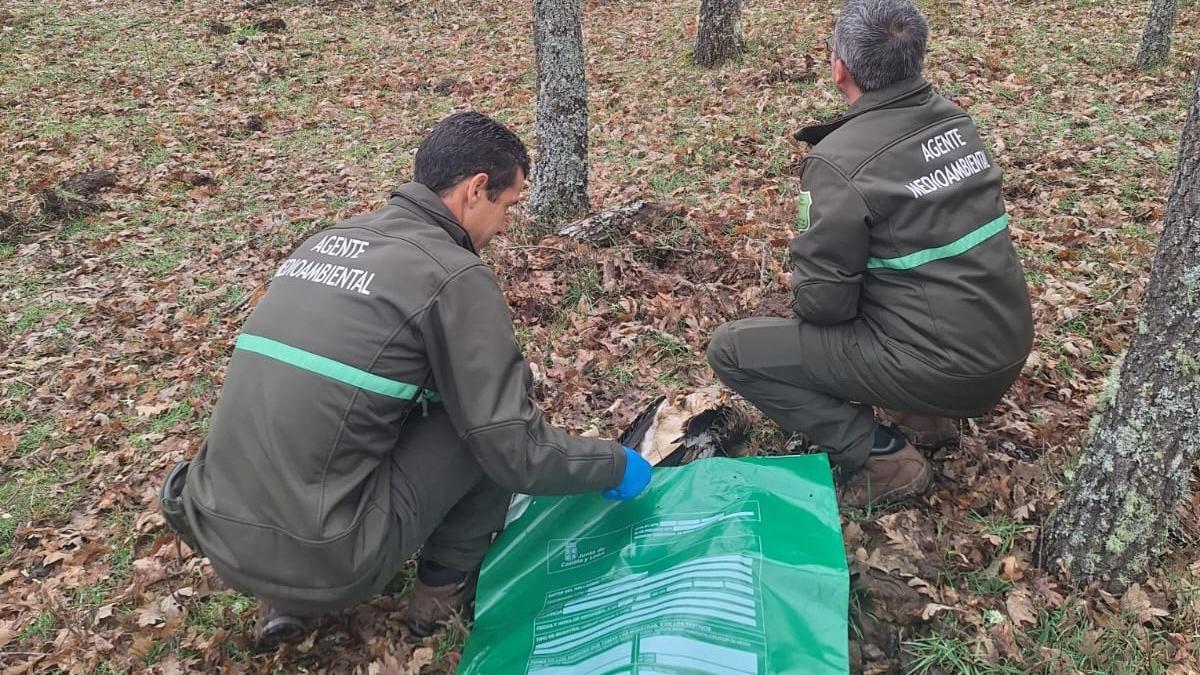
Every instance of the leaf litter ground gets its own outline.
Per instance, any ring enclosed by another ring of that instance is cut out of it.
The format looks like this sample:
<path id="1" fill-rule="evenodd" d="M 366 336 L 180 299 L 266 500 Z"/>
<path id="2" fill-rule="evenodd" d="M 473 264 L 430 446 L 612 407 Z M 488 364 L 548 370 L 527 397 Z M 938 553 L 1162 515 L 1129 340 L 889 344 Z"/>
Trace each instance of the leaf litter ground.
<path id="1" fill-rule="evenodd" d="M 269 275 L 299 237 L 378 204 L 411 171 L 411 150 L 437 118 L 470 106 L 498 115 L 531 141 L 535 81 L 527 4 L 390 2 L 16 2 L 0 10 L 0 136 L 9 153 L 0 170 L 0 602 L 0 672 L 453 672 L 468 626 L 457 624 L 423 641 L 406 634 L 398 619 L 412 571 L 398 577 L 392 594 L 325 620 L 303 643 L 259 654 L 246 639 L 253 601 L 222 586 L 203 561 L 177 549 L 155 508 L 156 487 L 170 464 L 195 452 L 218 394 L 233 338 Z M 1036 349 L 1022 378 L 992 414 L 966 423 L 959 447 L 937 452 L 937 488 L 919 503 L 880 512 L 845 513 L 846 545 L 855 578 L 853 649 L 856 671 L 957 673 L 1196 672 L 1200 645 L 1200 496 L 1182 505 L 1166 550 L 1147 581 L 1116 597 L 1097 587 L 1077 592 L 1033 564 L 1038 527 L 1065 487 L 1108 372 L 1132 331 L 1173 168 L 1185 97 L 1199 50 L 1196 5 L 1181 7 L 1171 65 L 1147 75 L 1130 68 L 1144 9 L 1076 0 L 1057 2 L 922 3 L 935 26 L 927 76 L 975 116 L 1007 175 L 1005 191 L 1039 322 Z M 794 220 L 795 169 L 804 152 L 787 140 L 790 130 L 840 109 L 827 80 L 823 46 L 837 3 L 766 0 L 745 6 L 746 57 L 714 73 L 689 66 L 695 2 L 586 1 L 593 206 L 604 209 L 644 198 L 661 206 L 617 245 L 601 249 L 534 233 L 523 218 L 488 253 L 514 310 L 520 339 L 540 378 L 537 394 L 554 421 L 575 431 L 616 435 L 652 397 L 713 382 L 702 355 L 713 328 L 731 318 L 787 312 L 781 273 Z M 782 452 L 790 441 L 764 422 L 755 435 L 762 452 Z"/>

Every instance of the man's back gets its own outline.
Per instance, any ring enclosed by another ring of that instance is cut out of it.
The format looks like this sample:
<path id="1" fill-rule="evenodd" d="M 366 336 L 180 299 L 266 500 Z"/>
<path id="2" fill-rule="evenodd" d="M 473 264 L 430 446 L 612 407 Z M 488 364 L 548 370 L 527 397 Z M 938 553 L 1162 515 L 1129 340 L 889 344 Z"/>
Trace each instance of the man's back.
<path id="1" fill-rule="evenodd" d="M 812 211 L 825 218 L 810 232 L 797 237 L 793 245 L 793 265 L 814 268 L 813 279 L 859 284 L 859 313 L 875 331 L 946 372 L 973 375 L 1004 369 L 1025 358 L 1033 337 L 1025 278 L 1007 233 L 1007 221 L 1000 189 L 1001 173 L 984 148 L 968 114 L 931 90 L 927 82 L 915 77 L 864 96 L 844 119 L 802 131 L 802 138 L 817 143 L 804 164 L 803 185 L 812 196 Z M 820 203 L 839 191 L 844 196 L 825 205 Z"/>
<path id="2" fill-rule="evenodd" d="M 417 321 L 447 279 L 481 261 L 420 208 L 396 196 L 384 209 L 350 220 L 310 237 L 279 267 L 268 291 L 247 321 L 234 353 L 205 446 L 190 473 L 188 490 L 201 544 L 219 564 L 261 575 L 262 563 L 252 558 L 270 550 L 307 552 L 294 557 L 276 573 L 281 586 L 340 586 L 370 575 L 395 546 L 386 459 L 396 446 L 405 415 L 433 395 L 430 371 Z"/>

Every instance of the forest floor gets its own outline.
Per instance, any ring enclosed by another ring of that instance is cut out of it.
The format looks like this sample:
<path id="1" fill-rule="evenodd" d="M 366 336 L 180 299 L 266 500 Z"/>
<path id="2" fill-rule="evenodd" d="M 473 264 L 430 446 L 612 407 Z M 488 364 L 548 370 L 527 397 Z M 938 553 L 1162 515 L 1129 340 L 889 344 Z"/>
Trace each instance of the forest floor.
<path id="1" fill-rule="evenodd" d="M 292 1 L 8 0 L 0 12 L 0 317 L 0 672 L 453 672 L 466 631 L 460 624 L 420 641 L 397 620 L 403 593 L 327 618 L 305 642 L 260 654 L 245 636 L 253 620 L 253 600 L 221 587 L 204 560 L 179 553 L 156 508 L 156 491 L 167 468 L 194 453 L 206 430 L 233 341 L 257 291 L 299 238 L 348 216 L 376 208 L 411 173 L 412 149 L 432 124 L 452 111 L 473 107 L 501 118 L 532 144 L 535 81 L 529 3 Z M 1115 596 L 1097 587 L 1075 590 L 1033 558 L 1040 525 L 1067 485 L 1106 374 L 1128 340 L 1160 226 L 1200 42 L 1200 6 L 1182 3 L 1170 65 L 1148 74 L 1131 68 L 1147 2 L 921 2 L 934 26 L 926 76 L 973 115 L 1002 168 L 1013 236 L 1025 263 L 1038 328 L 1035 349 L 1022 378 L 991 414 L 965 423 L 959 447 L 936 452 L 937 487 L 918 502 L 882 511 L 844 514 L 844 533 L 855 584 L 852 648 L 856 671 L 939 673 L 1200 673 L 1200 492 L 1187 501 L 1148 579 Z M 591 197 L 597 210 L 644 198 L 665 206 L 660 215 L 608 249 L 534 236 L 524 218 L 485 254 L 504 284 L 528 358 L 546 377 L 539 396 L 554 423 L 615 436 L 653 396 L 713 382 L 703 356 L 710 334 L 724 320 L 788 311 L 781 276 L 795 219 L 796 167 L 805 150 L 788 140 L 791 131 L 843 108 L 828 79 L 825 46 L 838 2 L 757 0 L 744 7 L 745 57 L 714 72 L 690 66 L 696 0 L 586 0 L 584 6 L 591 127 Z M 765 422 L 755 435 L 761 452 L 780 452 L 786 439 Z M 100 170 L 113 172 L 86 185 L 68 178 Z"/>

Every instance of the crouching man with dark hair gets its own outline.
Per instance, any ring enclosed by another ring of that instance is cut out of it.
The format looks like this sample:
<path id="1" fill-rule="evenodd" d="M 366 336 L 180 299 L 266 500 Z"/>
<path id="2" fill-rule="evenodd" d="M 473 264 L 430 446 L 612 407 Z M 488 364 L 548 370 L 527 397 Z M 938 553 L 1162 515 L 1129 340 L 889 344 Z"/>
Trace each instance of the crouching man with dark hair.
<path id="1" fill-rule="evenodd" d="M 1032 345 L 1032 317 L 1023 271 L 1009 237 L 999 169 L 988 152 L 967 112 L 935 93 L 921 75 L 928 33 L 927 21 L 910 0 L 848 0 L 838 18 L 830 45 L 832 79 L 851 107 L 842 117 L 801 130 L 796 137 L 814 146 L 803 162 L 796 233 L 790 244 L 793 319 L 755 318 L 722 325 L 712 338 L 707 357 L 717 375 L 787 430 L 802 432 L 827 452 L 839 475 L 841 504 L 858 507 L 895 501 L 921 494 L 932 482 L 932 468 L 914 445 L 935 446 L 957 438 L 953 418 L 981 415 L 998 402 L 1021 371 Z M 877 424 L 871 406 L 878 406 L 888 424 Z"/>
<path id="2" fill-rule="evenodd" d="M 531 165 L 524 145 L 509 129 L 479 113 L 450 115 L 436 126 L 417 150 L 414 181 L 398 189 L 381 210 L 347 220 L 306 240 L 280 266 L 238 338 L 207 438 L 192 463 L 175 469 L 164 487 L 163 508 L 169 522 L 210 560 L 216 573 L 230 586 L 260 599 L 259 638 L 268 642 L 297 637 L 304 629 L 302 618 L 349 607 L 380 593 L 415 551 L 422 549 L 406 620 L 411 631 L 422 636 L 473 599 L 475 577 L 495 533 L 502 528 L 512 492 L 560 494 L 600 491 L 610 499 L 630 499 L 650 483 L 650 466 L 635 453 L 612 441 L 574 437 L 548 425 L 530 395 L 531 373 L 517 346 L 510 314 L 495 278 L 476 253 L 506 225 L 507 210 L 519 201 Z"/>

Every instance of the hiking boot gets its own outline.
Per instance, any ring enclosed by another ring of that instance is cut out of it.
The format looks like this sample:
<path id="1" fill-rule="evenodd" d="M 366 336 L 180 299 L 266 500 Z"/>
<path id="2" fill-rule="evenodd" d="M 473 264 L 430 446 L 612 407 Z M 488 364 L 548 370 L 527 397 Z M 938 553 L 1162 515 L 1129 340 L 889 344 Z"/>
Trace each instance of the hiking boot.
<path id="1" fill-rule="evenodd" d="M 933 476 L 931 467 L 923 455 L 897 431 L 884 427 L 877 427 L 876 442 L 868 458 L 859 470 L 842 477 L 838 500 L 842 507 L 862 508 L 890 504 L 924 493 L 932 483 Z"/>
<path id="2" fill-rule="evenodd" d="M 460 572 L 423 559 L 418 566 L 418 572 L 404 618 L 409 631 L 416 637 L 427 637 L 437 630 L 438 625 L 447 620 L 455 613 L 467 613 L 473 604 L 479 572 Z"/>
<path id="3" fill-rule="evenodd" d="M 282 643 L 298 641 L 303 638 L 306 632 L 306 624 L 302 618 L 282 613 L 260 600 L 258 604 L 254 636 L 256 645 L 261 648 L 271 648 Z"/>
<path id="4" fill-rule="evenodd" d="M 956 445 L 959 437 L 959 429 L 956 419 L 900 412 L 880 408 L 879 413 L 882 423 L 896 425 L 912 444 L 920 448 L 932 449 Z"/>

